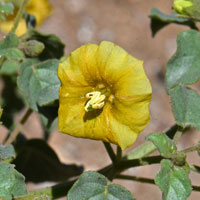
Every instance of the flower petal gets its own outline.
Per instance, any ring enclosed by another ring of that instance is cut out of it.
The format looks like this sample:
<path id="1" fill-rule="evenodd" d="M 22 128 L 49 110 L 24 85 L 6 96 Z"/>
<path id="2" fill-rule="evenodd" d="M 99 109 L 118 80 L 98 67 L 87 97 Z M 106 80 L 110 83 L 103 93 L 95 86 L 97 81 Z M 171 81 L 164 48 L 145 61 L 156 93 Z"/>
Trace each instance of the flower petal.
<path id="1" fill-rule="evenodd" d="M 138 136 L 138 132 L 134 132 L 130 127 L 124 124 L 123 124 L 115 118 L 113 114 L 110 111 L 109 118 L 109 124 L 111 130 L 113 134 L 116 138 L 116 141 L 111 143 L 114 143 L 121 147 L 122 151 L 123 150 L 129 147 L 134 143 Z"/>
<path id="2" fill-rule="evenodd" d="M 136 133 L 140 133 L 146 126 L 148 123 L 150 119 L 149 110 L 149 105 L 151 98 L 151 94 L 147 94 L 149 95 L 145 95 L 137 96 L 137 98 L 131 100 L 129 99 L 116 99 L 114 100 L 114 104 L 112 107 L 111 112 L 119 122 L 127 126 Z"/>
<path id="3" fill-rule="evenodd" d="M 101 140 L 119 145 L 123 149 L 124 149 L 130 146 L 134 143 L 136 139 L 138 134 L 129 128 L 129 126 L 123 124 L 114 117 L 110 111 L 110 107 L 107 103 L 102 112 L 99 110 L 96 111 L 96 117 L 94 117 L 94 114 L 89 113 L 85 113 L 84 108 L 84 101 L 80 102 L 72 101 L 67 101 L 67 103 L 61 103 L 59 109 L 59 131 L 77 137 L 92 139 L 97 140 Z"/>
<path id="4" fill-rule="evenodd" d="M 96 54 L 98 49 L 98 45 L 94 44 L 87 44 L 77 49 L 70 54 L 69 59 L 69 66 L 70 64 L 73 69 L 71 70 L 76 70 L 84 76 L 84 78 L 88 84 L 95 86 L 97 82 L 101 82 L 101 77 L 99 73 L 99 68 L 97 64 Z"/>
<path id="5" fill-rule="evenodd" d="M 120 79 L 118 81 L 114 86 L 114 90 L 115 94 L 114 95 L 118 98 L 122 98 L 122 99 L 126 98 L 126 99 L 130 98 L 130 100 L 135 97 L 142 95 L 147 95 L 152 93 L 152 90 L 151 85 L 148 79 L 145 74 L 142 66 L 132 66 L 133 69 L 131 70 L 125 75 Z M 136 71 L 138 72 L 135 72 Z"/>
<path id="6" fill-rule="evenodd" d="M 91 115 L 91 113 L 86 113 L 84 109 L 85 102 L 84 101 L 77 103 L 79 102 L 73 101 L 68 101 L 64 104 L 60 104 L 59 111 L 59 131 L 62 132 L 67 133 L 73 136 L 77 137 L 88 138 L 98 140 L 103 140 L 107 142 L 114 142 L 115 144 L 115 138 L 113 138 L 112 134 L 109 133 L 106 122 L 107 110 L 108 107 L 103 110 L 103 112 L 102 113 L 99 109 L 94 111 L 98 117 L 94 117 L 94 114 Z"/>
<path id="7" fill-rule="evenodd" d="M 63 60 L 59 65 L 58 70 L 58 76 L 62 84 L 62 85 L 67 87 L 69 86 L 80 87 L 84 87 L 89 86 L 81 72 L 79 67 L 75 64 L 71 62 L 71 54 L 68 58 Z"/>
<path id="8" fill-rule="evenodd" d="M 105 81 L 106 82 L 111 85 L 115 84 L 119 79 L 129 73 L 129 72 L 134 69 L 132 67 L 138 64 L 138 62 L 142 62 L 141 61 L 131 56 L 124 50 L 120 47 L 116 45 L 111 42 L 105 41 L 104 41 L 100 43 L 97 55 L 97 64 L 101 75 Z M 139 75 L 136 72 L 135 76 Z"/>

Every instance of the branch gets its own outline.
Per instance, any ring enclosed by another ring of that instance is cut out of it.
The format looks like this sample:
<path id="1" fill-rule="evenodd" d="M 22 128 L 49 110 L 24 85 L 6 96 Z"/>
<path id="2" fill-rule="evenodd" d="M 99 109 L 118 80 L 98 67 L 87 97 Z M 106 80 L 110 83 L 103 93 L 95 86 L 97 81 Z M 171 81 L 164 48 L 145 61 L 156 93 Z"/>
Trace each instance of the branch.
<path id="1" fill-rule="evenodd" d="M 139 177 L 127 175 L 118 175 L 114 178 L 124 180 L 129 180 L 139 182 L 153 184 L 155 184 L 154 179 L 146 178 Z M 200 186 L 198 186 L 192 185 L 192 190 L 194 191 L 198 191 L 199 193 L 200 189 Z"/>
<path id="2" fill-rule="evenodd" d="M 116 156 L 112 148 L 110 143 L 106 142 L 103 142 L 103 143 L 110 158 L 113 163 L 115 162 L 116 158 Z"/>
<path id="3" fill-rule="evenodd" d="M 11 32 L 15 32 L 19 24 L 21 18 L 23 14 L 25 8 L 29 0 L 23 0 L 21 4 L 16 17 L 14 21 L 13 28 L 12 26 Z"/>
<path id="4" fill-rule="evenodd" d="M 21 129 L 21 127 L 27 120 L 32 113 L 33 111 L 29 108 L 25 113 L 21 119 L 19 123 L 13 132 L 13 134 L 12 132 L 7 140 L 6 139 L 5 145 L 8 145 L 12 143 L 18 135 Z"/>

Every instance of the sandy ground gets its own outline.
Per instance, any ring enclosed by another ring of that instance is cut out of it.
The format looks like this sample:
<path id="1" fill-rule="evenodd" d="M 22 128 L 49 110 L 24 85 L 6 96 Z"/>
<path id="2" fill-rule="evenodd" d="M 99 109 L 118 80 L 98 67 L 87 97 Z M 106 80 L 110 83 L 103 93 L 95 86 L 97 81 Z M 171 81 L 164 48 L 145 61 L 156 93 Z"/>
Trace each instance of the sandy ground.
<path id="1" fill-rule="evenodd" d="M 67 54 L 81 45 L 89 42 L 98 43 L 103 40 L 110 40 L 122 47 L 134 56 L 144 60 L 145 70 L 152 84 L 153 90 L 153 95 L 151 105 L 151 120 L 147 127 L 140 135 L 136 143 L 125 152 L 127 152 L 144 142 L 144 139 L 147 134 L 153 132 L 161 132 L 167 129 L 175 123 L 173 117 L 170 106 L 170 101 L 165 92 L 164 79 L 164 73 L 168 59 L 172 56 L 176 49 L 176 37 L 179 32 L 189 29 L 187 27 L 175 25 L 170 25 L 159 32 L 154 39 L 152 38 L 150 28 L 150 20 L 148 16 L 153 6 L 167 13 L 171 13 L 172 0 L 168 1 L 162 0 L 66 0 L 51 1 L 54 8 L 53 13 L 40 28 L 41 31 L 47 33 L 54 33 L 59 36 L 66 45 L 66 54 Z M 64 134 L 58 133 L 56 129 L 51 136 L 49 143 L 52 148 L 56 151 L 61 161 L 65 163 L 75 163 L 84 165 L 86 170 L 96 170 L 110 163 L 109 159 L 102 143 L 100 142 L 83 139 L 78 139 Z M 152 200 L 157 200 L 161 199 L 161 193 L 158 187 L 149 184 L 137 183 L 130 181 L 114 181 L 124 186 L 132 192 L 137 200 L 141 200 L 145 199 Z M 36 113 L 30 117 L 24 128 L 25 135 L 29 138 L 41 137 L 42 131 L 38 121 L 38 117 Z M 158 165 L 128 169 L 127 174 L 135 175 L 145 177 L 154 178 L 160 168 Z M 192 131 L 183 136 L 179 146 L 181 148 L 197 143 L 200 137 L 198 131 Z M 193 153 L 188 155 L 188 160 L 196 164 L 200 165 L 200 160 L 197 154 Z M 199 175 L 195 174 L 191 174 L 193 184 L 199 185 Z M 200 193 L 193 192 L 189 199 L 195 200 L 200 198 Z M 30 184 L 31 188 L 36 186 Z"/>

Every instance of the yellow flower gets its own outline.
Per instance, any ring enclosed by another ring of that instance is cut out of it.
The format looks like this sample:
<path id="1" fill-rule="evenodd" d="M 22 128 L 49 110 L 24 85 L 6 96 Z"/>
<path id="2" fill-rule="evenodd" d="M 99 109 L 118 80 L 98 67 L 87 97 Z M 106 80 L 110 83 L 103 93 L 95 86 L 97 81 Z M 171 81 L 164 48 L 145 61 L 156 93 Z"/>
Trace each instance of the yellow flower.
<path id="1" fill-rule="evenodd" d="M 101 45 L 91 44 L 87 44 L 77 49 L 70 54 L 68 58 L 63 60 L 59 65 L 58 70 L 58 76 L 61 82 L 61 86 L 59 92 L 59 102 L 60 102 L 58 115 L 59 125 L 59 131 L 77 137 L 87 138 L 97 140 L 101 140 L 119 145 L 123 149 L 124 149 L 132 145 L 135 141 L 138 135 L 145 127 L 149 121 L 149 105 L 151 98 L 152 91 L 150 83 L 144 72 L 142 61 L 133 57 L 121 48 L 111 42 L 104 41 L 99 44 Z"/>
<path id="2" fill-rule="evenodd" d="M 30 0 L 26 8 L 26 11 L 32 15 L 34 15 L 36 18 L 36 25 L 39 26 L 50 14 L 52 10 L 52 8 L 50 4 L 49 5 L 49 0 Z M 8 15 L 5 22 L 4 22 L 0 20 L 0 30 L 1 30 L 6 33 L 10 31 L 13 25 L 14 20 L 17 13 L 18 8 L 19 4 L 20 6 L 21 0 L 19 0 L 14 3 L 14 4 L 16 8 L 13 15 Z M 16 34 L 20 36 L 26 32 L 26 24 L 23 18 L 21 20 L 16 31 Z M 8 0 L 7 0 L 4 1 L 8 2 Z M 11 0 L 9 0 L 9 1 L 13 1 Z"/>
<path id="3" fill-rule="evenodd" d="M 185 11 L 186 8 L 193 6 L 193 2 L 190 0 L 174 0 L 173 5 L 173 9 L 177 11 L 178 13 L 182 14 L 186 14 Z"/>

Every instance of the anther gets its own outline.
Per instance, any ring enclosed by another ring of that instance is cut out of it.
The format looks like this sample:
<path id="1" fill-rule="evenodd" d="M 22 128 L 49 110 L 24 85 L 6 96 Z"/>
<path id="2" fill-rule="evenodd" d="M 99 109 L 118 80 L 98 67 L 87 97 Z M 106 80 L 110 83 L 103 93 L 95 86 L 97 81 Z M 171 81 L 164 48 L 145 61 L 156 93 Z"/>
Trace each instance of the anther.
<path id="1" fill-rule="evenodd" d="M 87 112 L 94 109 L 99 109 L 103 108 L 104 104 L 104 99 L 105 101 L 106 96 L 101 94 L 101 92 L 97 91 L 93 91 L 95 92 L 91 92 L 86 94 L 86 98 L 91 99 L 86 103 L 85 107 L 85 111 Z"/>

